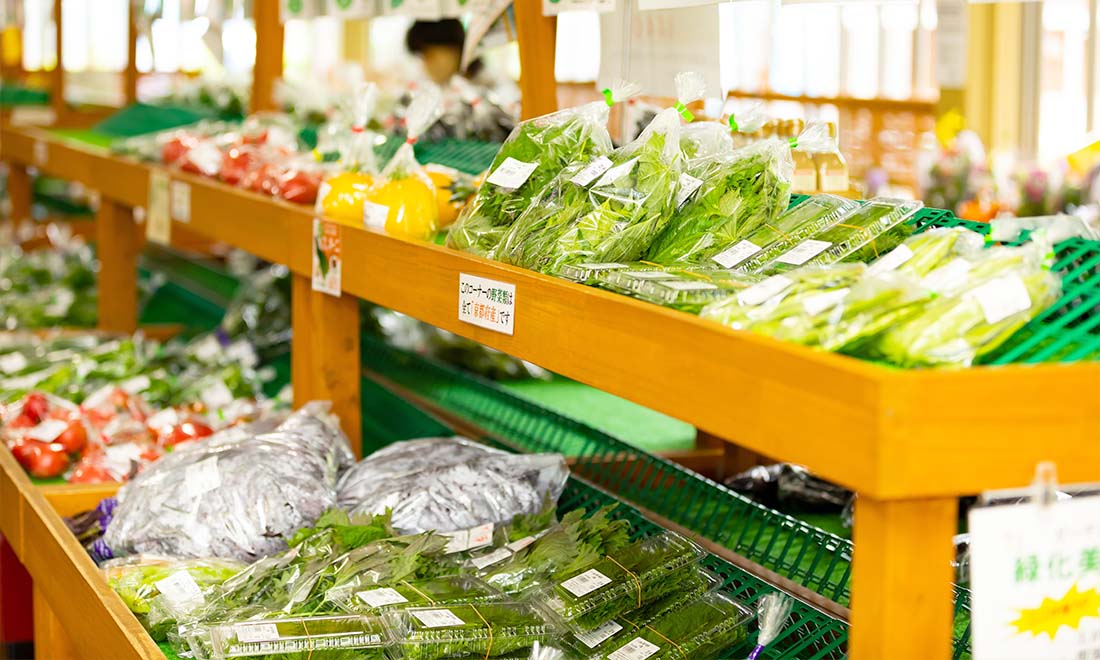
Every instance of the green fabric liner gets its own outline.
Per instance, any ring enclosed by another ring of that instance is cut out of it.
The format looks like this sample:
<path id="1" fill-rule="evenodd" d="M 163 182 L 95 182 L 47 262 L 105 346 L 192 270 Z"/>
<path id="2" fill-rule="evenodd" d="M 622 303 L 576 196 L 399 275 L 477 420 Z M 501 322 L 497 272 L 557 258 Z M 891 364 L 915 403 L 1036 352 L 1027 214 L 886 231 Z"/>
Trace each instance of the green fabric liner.
<path id="1" fill-rule="evenodd" d="M 48 104 L 50 95 L 48 90 L 35 89 L 12 83 L 6 82 L 0 83 L 0 106 L 25 106 L 44 105 Z"/>
<path id="2" fill-rule="evenodd" d="M 51 129 L 50 133 L 61 138 L 100 148 L 110 148 L 115 139 L 113 136 L 95 131 L 94 129 Z"/>

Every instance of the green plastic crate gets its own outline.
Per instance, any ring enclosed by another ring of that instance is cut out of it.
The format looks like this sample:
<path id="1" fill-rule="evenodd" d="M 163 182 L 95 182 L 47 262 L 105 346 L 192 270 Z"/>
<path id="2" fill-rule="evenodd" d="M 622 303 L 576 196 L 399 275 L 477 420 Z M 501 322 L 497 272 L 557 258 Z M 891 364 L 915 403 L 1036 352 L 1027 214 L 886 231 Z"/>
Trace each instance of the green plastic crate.
<path id="1" fill-rule="evenodd" d="M 468 140 L 447 139 L 434 142 L 418 142 L 413 148 L 418 161 L 422 164 L 436 164 L 450 167 L 469 174 L 479 174 L 490 166 L 501 145 L 494 143 Z M 390 137 L 383 144 L 376 148 L 376 152 L 381 162 L 387 162 L 403 142 L 403 137 Z"/>

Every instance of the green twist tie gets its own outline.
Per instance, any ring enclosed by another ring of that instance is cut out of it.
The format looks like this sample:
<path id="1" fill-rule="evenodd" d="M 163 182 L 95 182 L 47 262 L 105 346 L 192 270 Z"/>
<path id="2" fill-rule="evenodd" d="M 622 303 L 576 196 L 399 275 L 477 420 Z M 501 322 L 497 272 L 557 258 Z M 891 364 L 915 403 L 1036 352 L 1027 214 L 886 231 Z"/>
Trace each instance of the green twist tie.
<path id="1" fill-rule="evenodd" d="M 739 132 L 739 126 L 735 119 L 734 115 L 732 113 L 729 118 L 729 126 L 733 132 Z"/>
<path id="2" fill-rule="evenodd" d="M 694 116 L 689 109 L 682 102 L 678 101 L 673 106 L 685 120 L 689 122 L 693 121 Z"/>
<path id="3" fill-rule="evenodd" d="M 612 92 L 609 88 L 605 88 L 601 91 L 605 99 L 606 103 L 609 107 L 614 105 L 614 102 Z"/>
<path id="4" fill-rule="evenodd" d="M 796 149 L 798 146 L 798 138 L 796 137 L 793 137 L 789 138 L 789 145 L 791 149 Z"/>

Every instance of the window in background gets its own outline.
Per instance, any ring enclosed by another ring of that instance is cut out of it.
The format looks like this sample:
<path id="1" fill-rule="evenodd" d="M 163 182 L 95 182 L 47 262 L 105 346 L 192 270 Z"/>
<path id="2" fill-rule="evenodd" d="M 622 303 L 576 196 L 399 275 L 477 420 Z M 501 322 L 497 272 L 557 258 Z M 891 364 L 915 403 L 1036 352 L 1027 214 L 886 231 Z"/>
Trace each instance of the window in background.
<path id="1" fill-rule="evenodd" d="M 56 29 L 52 19 L 53 0 L 24 0 L 23 55 L 23 68 L 28 71 L 54 70 L 56 64 Z"/>
<path id="2" fill-rule="evenodd" d="M 555 75 L 557 82 L 590 82 L 598 79 L 601 56 L 600 17 L 595 11 L 569 11 L 561 13 L 558 17 Z"/>
<path id="3" fill-rule="evenodd" d="M 879 89 L 879 95 L 887 98 L 898 99 L 907 99 L 913 97 L 914 87 L 914 41 L 919 21 L 919 7 L 915 4 L 893 3 L 880 6 L 881 62 Z"/>
<path id="4" fill-rule="evenodd" d="M 1062 157 L 1083 145 L 1087 127 L 1087 84 L 1086 80 L 1087 44 L 1090 19 L 1089 0 L 1059 0 L 1043 3 L 1039 71 L 1039 110 L 1038 155 L 1041 162 Z M 1095 95 L 1098 90 L 1090 90 Z"/>
<path id="5" fill-rule="evenodd" d="M 841 92 L 857 98 L 874 98 L 879 94 L 880 36 L 879 6 L 870 4 L 862 5 L 844 5 L 841 10 L 842 14 L 842 25 L 847 46 L 846 60 L 846 88 Z"/>
<path id="6" fill-rule="evenodd" d="M 342 61 L 343 41 L 343 23 L 337 18 L 317 18 L 310 20 L 297 20 L 287 21 L 284 25 L 284 77 L 292 81 L 303 82 L 327 79 Z"/>
<path id="7" fill-rule="evenodd" d="M 772 3 L 766 2 L 727 3 L 720 5 L 721 34 L 720 38 L 723 55 L 722 77 L 723 87 L 748 92 L 764 92 L 767 88 L 770 45 L 770 32 L 766 27 L 771 25 Z"/>

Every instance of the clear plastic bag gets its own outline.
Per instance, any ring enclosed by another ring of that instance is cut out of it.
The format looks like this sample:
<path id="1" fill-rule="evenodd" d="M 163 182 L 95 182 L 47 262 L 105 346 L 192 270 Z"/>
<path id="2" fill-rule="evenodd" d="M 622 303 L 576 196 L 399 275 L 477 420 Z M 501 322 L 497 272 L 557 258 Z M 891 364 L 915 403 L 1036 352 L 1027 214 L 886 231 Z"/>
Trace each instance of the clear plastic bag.
<path id="1" fill-rule="evenodd" d="M 641 281 L 637 286 L 635 295 L 639 298 L 653 303 L 691 313 L 698 313 L 705 305 L 745 290 L 760 281 L 760 276 L 724 271 L 713 272 L 678 273 L 672 278 Z"/>
<path id="2" fill-rule="evenodd" d="M 327 406 L 314 402 L 293 414 L 273 432 L 254 436 L 241 426 L 214 435 L 204 442 L 185 445 L 144 470 L 118 492 L 118 505 L 104 539 L 114 555 L 153 554 L 177 557 L 222 557 L 251 561 L 286 549 L 289 537 L 300 528 L 310 525 L 336 502 L 335 482 L 339 473 L 354 461 L 346 438 L 325 412 Z"/>
<path id="3" fill-rule="evenodd" d="M 274 660 L 344 660 L 350 656 L 360 660 L 387 660 L 386 649 L 392 642 L 382 622 L 377 618 L 358 615 L 291 617 L 260 620 L 227 620 L 214 623 L 181 625 L 179 633 L 181 645 L 185 645 L 197 660 L 221 660 L 244 657 Z"/>
<path id="4" fill-rule="evenodd" d="M 363 84 L 352 96 L 348 110 L 350 123 L 342 129 L 338 139 L 340 158 L 340 171 L 326 178 L 320 187 L 317 198 L 317 207 L 325 216 L 351 226 L 362 227 L 364 222 L 364 203 L 378 173 L 378 167 L 374 149 L 375 133 L 367 128 L 377 102 L 378 90 L 374 83 Z"/>
<path id="5" fill-rule="evenodd" d="M 343 476 L 338 487 L 340 505 L 351 512 L 380 513 L 392 508 L 392 525 L 403 534 L 430 531 L 451 532 L 510 522 L 516 515 L 537 513 L 560 496 L 568 476 L 568 467 L 560 454 L 514 455 L 479 446 L 467 440 L 455 438 L 422 440 L 397 443 L 363 460 Z"/>
<path id="6" fill-rule="evenodd" d="M 860 207 L 857 202 L 833 195 L 824 194 L 811 197 L 782 213 L 774 222 L 763 225 L 739 241 L 713 256 L 713 261 L 725 268 L 734 268 L 748 272 L 756 272 L 775 258 L 799 244 L 803 240 L 832 226 Z"/>
<path id="7" fill-rule="evenodd" d="M 868 274 L 873 275 L 894 271 L 917 278 L 922 278 L 956 258 L 976 258 L 984 245 L 984 237 L 976 232 L 961 227 L 935 228 L 913 236 L 869 265 Z"/>
<path id="8" fill-rule="evenodd" d="M 588 566 L 558 580 L 541 597 L 547 608 L 574 632 L 590 631 L 615 618 L 648 605 L 678 590 L 681 582 L 695 573 L 697 561 L 705 554 L 697 545 L 685 538 L 670 532 L 665 532 L 659 535 L 638 541 L 616 552 L 608 554 Z"/>
<path id="9" fill-rule="evenodd" d="M 777 257 L 761 271 L 767 274 L 783 273 L 808 265 L 826 265 L 843 261 L 869 262 L 887 253 L 911 235 L 916 228 L 904 222 L 922 208 L 923 204 L 918 201 L 877 198 L 868 202 L 829 228 L 814 235 Z"/>
<path id="10" fill-rule="evenodd" d="M 606 128 L 609 111 L 608 102 L 600 101 L 556 112 L 518 124 L 502 146 L 489 169 L 489 174 L 471 203 L 464 208 L 458 220 L 448 233 L 447 246 L 488 257 L 493 252 L 506 233 L 525 211 L 532 207 L 549 184 L 570 164 L 585 164 L 612 151 L 612 143 Z M 620 101 L 636 93 L 636 86 L 621 83 L 612 92 L 612 102 Z"/>
<path id="11" fill-rule="evenodd" d="M 401 581 L 385 586 L 375 586 L 364 588 L 356 588 L 348 586 L 331 589 L 326 593 L 326 599 L 342 610 L 352 613 L 377 615 L 387 611 L 415 607 L 432 607 L 457 603 L 479 603 L 500 600 L 505 596 L 502 592 L 477 578 L 469 576 L 451 576 L 425 580 Z"/>
<path id="12" fill-rule="evenodd" d="M 766 466 L 758 465 L 725 480 L 725 485 L 731 489 L 746 496 L 763 505 L 789 513 L 796 512 L 841 512 L 851 497 L 851 491 L 817 477 L 801 466 L 788 463 L 778 463 Z"/>
<path id="13" fill-rule="evenodd" d="M 809 319 L 814 328 L 800 339 L 801 343 L 839 352 L 858 355 L 863 353 L 866 346 L 875 342 L 881 333 L 919 313 L 932 298 L 931 293 L 919 285 L 919 281 L 905 273 L 885 272 L 864 277 L 836 306 L 824 313 Z"/>
<path id="14" fill-rule="evenodd" d="M 363 223 L 369 228 L 384 230 L 388 235 L 417 240 L 429 240 L 437 231 L 439 211 L 434 183 L 416 159 L 413 147 L 422 133 L 436 118 L 440 101 L 440 92 L 436 86 L 427 83 L 419 86 L 406 116 L 406 141 L 398 149 L 368 192 L 363 207 Z"/>
<path id="15" fill-rule="evenodd" d="M 546 644 L 555 640 L 560 633 L 539 608 L 528 603 L 512 602 L 494 602 L 477 604 L 457 604 L 444 607 L 412 608 L 386 614 L 383 618 L 397 647 L 405 660 L 434 660 L 442 658 L 488 658 L 526 656 L 536 643 Z"/>

